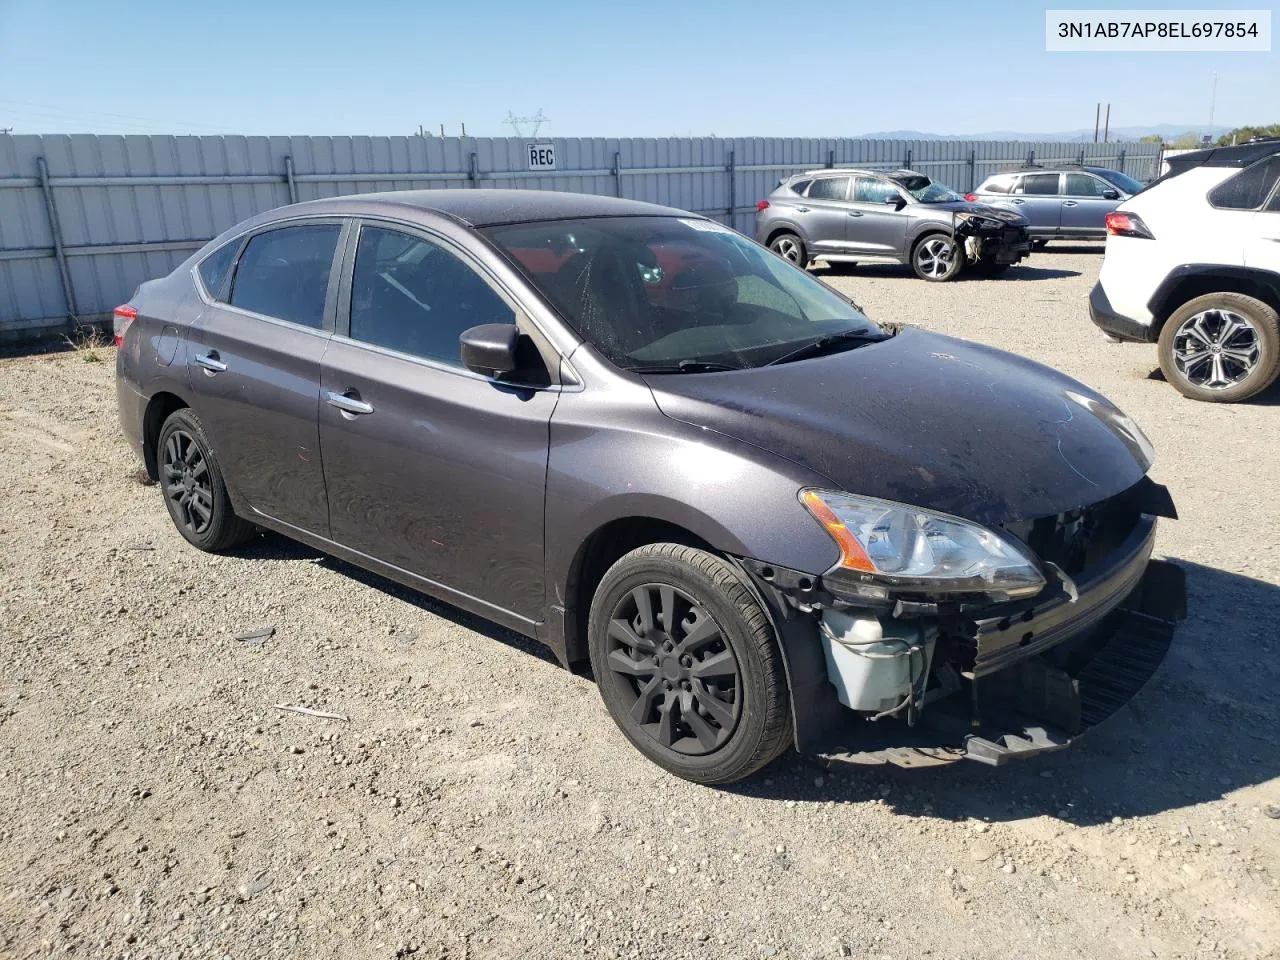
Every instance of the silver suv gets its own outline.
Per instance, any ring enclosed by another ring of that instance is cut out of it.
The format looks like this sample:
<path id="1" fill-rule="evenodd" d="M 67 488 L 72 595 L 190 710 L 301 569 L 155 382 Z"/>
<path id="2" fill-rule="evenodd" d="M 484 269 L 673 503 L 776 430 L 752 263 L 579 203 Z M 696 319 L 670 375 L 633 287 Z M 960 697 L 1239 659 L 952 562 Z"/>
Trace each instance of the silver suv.
<path id="1" fill-rule="evenodd" d="M 1017 171 L 988 177 L 975 191 L 966 195 L 966 199 L 1020 212 L 1029 222 L 1029 232 L 1040 248 L 1051 239 L 1103 239 L 1106 235 L 1105 216 L 1121 203 L 1145 188 L 1145 184 L 1121 172 L 1101 167 L 1066 165 L 1061 167 L 1027 166 Z"/>
<path id="2" fill-rule="evenodd" d="M 887 174 L 861 169 L 819 169 L 785 179 L 771 195 L 757 204 L 756 240 L 784 258 L 803 267 L 814 261 L 909 263 L 920 278 L 931 281 L 953 280 L 968 263 L 986 275 L 997 275 L 1027 255 L 1032 247 L 1025 218 L 1018 212 L 970 202 L 956 192 L 922 174 L 906 169 Z"/>

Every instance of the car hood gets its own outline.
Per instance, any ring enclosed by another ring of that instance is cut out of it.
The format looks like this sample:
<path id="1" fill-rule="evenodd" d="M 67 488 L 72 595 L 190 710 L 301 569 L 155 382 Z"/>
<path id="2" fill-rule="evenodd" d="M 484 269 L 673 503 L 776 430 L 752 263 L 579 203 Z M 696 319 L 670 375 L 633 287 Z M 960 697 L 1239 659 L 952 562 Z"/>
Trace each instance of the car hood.
<path id="1" fill-rule="evenodd" d="M 1142 434 L 1125 415 L 1094 391 L 1044 366 L 998 350 L 908 327 L 891 339 L 835 354 L 752 370 L 645 377 L 660 409 L 667 416 L 750 443 L 806 467 L 840 490 L 921 506 L 989 525 L 1052 515 L 1114 496 L 1140 480 L 1150 466 Z"/>
<path id="2" fill-rule="evenodd" d="M 948 211 L 954 213 L 968 213 L 975 214 L 1005 223 L 1017 225 L 1022 225 L 1029 222 L 1026 217 L 1016 211 L 1005 209 L 982 203 L 971 202 L 962 200 L 923 205 L 931 209 Z"/>

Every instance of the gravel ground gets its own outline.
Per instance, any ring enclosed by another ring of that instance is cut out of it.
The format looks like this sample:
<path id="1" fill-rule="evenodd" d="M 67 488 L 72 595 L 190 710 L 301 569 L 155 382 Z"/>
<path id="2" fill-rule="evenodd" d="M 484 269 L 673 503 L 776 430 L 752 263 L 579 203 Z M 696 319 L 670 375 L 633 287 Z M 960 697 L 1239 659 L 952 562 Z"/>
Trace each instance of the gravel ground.
<path id="1" fill-rule="evenodd" d="M 142 485 L 115 419 L 112 350 L 91 364 L 70 353 L 0 360 L 0 878 L 0 957 L 595 957 L 1134 958 L 1275 957 L 1280 949 L 1280 668 L 1280 511 L 1275 494 L 1280 431 L 1275 395 L 1238 407 L 1193 404 L 1154 378 L 1154 348 L 1106 344 L 1087 320 L 1085 298 L 1101 261 L 1096 249 L 1085 246 L 1040 252 L 1002 279 L 928 286 L 889 266 L 819 272 L 881 319 L 905 321 L 1010 349 L 1067 371 L 1111 397 L 1143 424 L 1159 452 L 1153 475 L 1172 489 L 1183 519 L 1163 524 L 1157 551 L 1188 568 L 1191 611 L 1157 680 L 1128 707 L 1070 750 L 996 771 L 969 764 L 922 770 L 824 770 L 790 755 L 748 784 L 719 791 L 677 781 L 640 759 L 612 727 L 589 679 L 562 671 L 535 645 L 273 535 L 230 557 L 198 554 L 172 530 L 156 488 Z M 278 702 L 339 713 L 349 722 L 279 712 Z M 237 642 L 236 633 L 262 623 L 276 628 L 264 643 Z"/>

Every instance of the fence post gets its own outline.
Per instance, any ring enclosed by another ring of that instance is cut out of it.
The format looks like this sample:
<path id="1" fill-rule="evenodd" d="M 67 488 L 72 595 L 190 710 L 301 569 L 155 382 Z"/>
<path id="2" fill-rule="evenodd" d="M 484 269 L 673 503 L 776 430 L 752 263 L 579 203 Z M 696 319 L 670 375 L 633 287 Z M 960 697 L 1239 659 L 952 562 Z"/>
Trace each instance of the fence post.
<path id="1" fill-rule="evenodd" d="M 474 188 L 478 187 L 478 173 L 477 166 L 478 160 L 476 151 L 469 153 L 469 160 L 468 179 L 471 187 Z"/>
<path id="2" fill-rule="evenodd" d="M 726 169 L 728 180 L 728 196 L 727 225 L 732 229 L 735 222 L 736 203 L 735 174 L 735 150 L 729 150 L 728 161 Z"/>
<path id="3" fill-rule="evenodd" d="M 908 148 L 906 152 L 905 159 L 904 169 L 911 169 L 912 163 L 913 152 L 911 148 Z"/>
<path id="4" fill-rule="evenodd" d="M 287 155 L 284 158 L 285 171 L 289 200 L 290 204 L 296 204 L 298 201 L 297 187 L 294 174 L 294 166 L 291 156 Z"/>
<path id="5" fill-rule="evenodd" d="M 829 149 L 827 157 L 826 166 L 829 169 L 834 167 L 835 163 L 835 149 Z"/>
<path id="6" fill-rule="evenodd" d="M 614 151 L 613 156 L 613 161 L 611 173 L 614 185 L 614 193 L 615 197 L 621 197 L 620 151 Z"/>
<path id="7" fill-rule="evenodd" d="M 78 310 L 66 258 L 61 227 L 46 161 L 43 156 L 38 156 L 37 163 L 40 182 L 45 201 L 64 298 L 68 312 L 68 321 L 73 332 L 79 325 Z"/>
<path id="8" fill-rule="evenodd" d="M 1125 172 L 1124 171 L 1124 167 L 1126 154 L 1126 151 L 1122 148 L 1119 155 L 1118 162 L 1118 168 L 1121 173 Z"/>
<path id="9" fill-rule="evenodd" d="M 1035 162 L 1035 152 L 1034 148 L 1029 149 L 1028 153 L 1027 166 L 1034 166 Z"/>
<path id="10" fill-rule="evenodd" d="M 976 172 L 976 150 L 970 149 L 968 159 L 968 192 L 972 192 L 975 188 Z"/>
<path id="11" fill-rule="evenodd" d="M 1079 151 L 1078 160 L 1078 165 L 1082 167 L 1085 165 L 1085 152 L 1083 148 Z"/>

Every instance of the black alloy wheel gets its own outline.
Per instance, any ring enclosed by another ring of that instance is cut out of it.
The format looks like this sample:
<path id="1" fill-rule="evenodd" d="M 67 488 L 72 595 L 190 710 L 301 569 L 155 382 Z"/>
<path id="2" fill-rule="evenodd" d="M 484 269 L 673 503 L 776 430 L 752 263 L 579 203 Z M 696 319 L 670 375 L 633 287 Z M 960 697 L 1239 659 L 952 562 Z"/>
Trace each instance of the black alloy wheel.
<path id="1" fill-rule="evenodd" d="M 207 438 L 200 418 L 188 407 L 173 412 L 162 424 L 155 446 L 158 479 L 170 517 L 184 538 L 199 549 L 211 552 L 225 550 L 243 543 L 255 534 L 255 526 L 235 514 L 218 461 Z"/>

